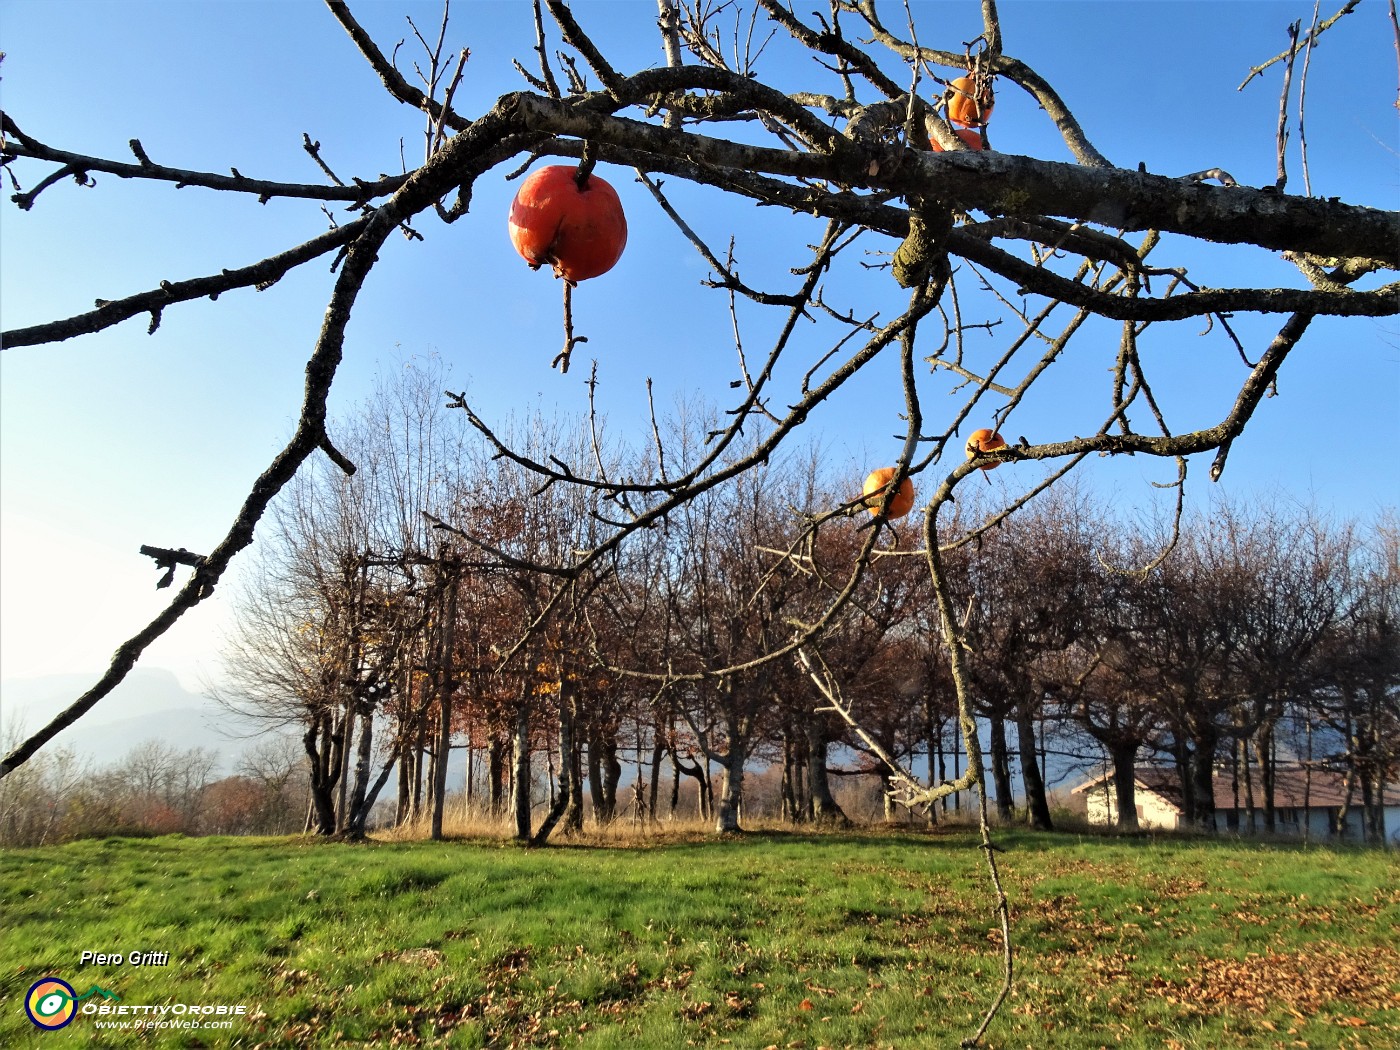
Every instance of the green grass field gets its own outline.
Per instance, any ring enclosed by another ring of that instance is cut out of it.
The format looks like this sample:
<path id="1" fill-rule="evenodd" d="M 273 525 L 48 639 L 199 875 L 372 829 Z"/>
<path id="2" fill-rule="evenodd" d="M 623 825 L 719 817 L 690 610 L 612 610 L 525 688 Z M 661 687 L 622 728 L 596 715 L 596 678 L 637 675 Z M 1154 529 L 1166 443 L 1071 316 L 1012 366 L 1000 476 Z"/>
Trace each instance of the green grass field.
<path id="1" fill-rule="evenodd" d="M 1000 979 L 1000 939 L 975 832 L 827 836 L 769 833 L 716 841 L 526 850 L 494 842 L 336 844 L 294 839 L 111 839 L 0 853 L 0 1046 L 323 1046 L 893 1048 L 954 1046 L 976 1026 Z M 1000 836 L 1017 956 L 1017 987 L 985 1039 L 990 1047 L 1400 1047 L 1400 867 L 1394 853 L 1205 841 L 1124 840 L 1012 832 Z M 46 975 L 65 979 L 80 996 L 96 986 L 118 996 L 129 1014 L 81 1012 L 120 1007 L 97 993 L 82 1001 L 70 1026 L 42 1032 L 25 1017 L 26 992 Z M 174 1006 L 245 1006 L 228 1030 L 98 1028 L 114 1020 L 171 1017 Z M 82 952 L 169 952 L 168 966 L 78 965 Z"/>

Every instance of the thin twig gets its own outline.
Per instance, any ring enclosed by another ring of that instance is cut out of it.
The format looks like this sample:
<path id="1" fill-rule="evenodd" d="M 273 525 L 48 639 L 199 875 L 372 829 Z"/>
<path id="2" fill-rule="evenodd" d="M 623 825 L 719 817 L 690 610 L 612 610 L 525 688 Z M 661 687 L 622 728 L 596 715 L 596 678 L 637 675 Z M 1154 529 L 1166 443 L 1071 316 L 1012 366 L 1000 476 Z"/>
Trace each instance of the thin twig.
<path id="1" fill-rule="evenodd" d="M 1396 0 L 1389 0 L 1388 11 L 1392 26 L 1398 65 L 1400 65 L 1400 18 L 1397 14 L 1397 5 Z M 1396 108 L 1400 108 L 1400 85 L 1397 89 Z"/>
<path id="2" fill-rule="evenodd" d="M 653 394 L 653 385 L 651 377 L 647 377 L 645 383 L 654 444 L 658 459 L 658 475 L 664 485 L 668 482 L 665 459 L 665 450 L 658 425 Z"/>
<path id="3" fill-rule="evenodd" d="M 533 5 L 534 22 L 536 37 L 535 51 L 538 57 L 544 88 L 551 98 L 561 98 L 562 94 L 548 59 L 548 50 L 545 35 L 541 0 L 534 0 Z"/>
<path id="4" fill-rule="evenodd" d="M 1277 166 L 1277 174 L 1275 188 L 1281 194 L 1284 190 L 1287 182 L 1286 159 L 1286 149 L 1288 137 L 1287 122 L 1288 99 L 1290 95 L 1294 61 L 1297 49 L 1299 32 L 1301 23 L 1296 21 L 1287 27 L 1290 43 L 1286 61 L 1280 100 L 1279 113 L 1276 138 Z"/>
<path id="5" fill-rule="evenodd" d="M 1306 42 L 1302 72 L 1300 78 L 1298 105 L 1298 123 L 1300 158 L 1306 195 L 1311 197 L 1312 193 L 1305 127 L 1305 105 L 1308 76 L 1314 41 L 1316 37 L 1320 4 L 1320 0 L 1315 0 L 1313 19 Z"/>
<path id="6" fill-rule="evenodd" d="M 976 1048 L 993 1020 L 1012 991 L 1014 972 L 1014 955 L 1010 927 L 1009 902 L 1002 884 L 995 855 L 998 849 L 992 841 L 985 783 L 978 785 L 979 807 L 979 828 L 983 850 L 995 896 L 996 910 L 1001 928 L 1003 979 L 997 995 L 986 1011 L 981 1023 L 975 1033 L 961 1042 L 963 1048 Z"/>
<path id="7" fill-rule="evenodd" d="M 471 123 L 410 84 L 379 48 L 351 13 L 344 0 L 325 0 L 328 8 L 349 34 L 357 47 L 384 84 L 391 96 L 442 121 L 455 132 L 465 131 Z"/>
<path id="8" fill-rule="evenodd" d="M 1310 34 L 1310 40 L 1320 35 L 1344 16 L 1352 12 L 1361 0 L 1348 0 L 1340 10 L 1316 28 L 1314 32 Z M 1261 74 L 1272 65 L 1287 58 L 1290 50 L 1286 50 L 1259 65 L 1251 68 L 1247 76 L 1236 89 L 1241 90 L 1253 79 Z M 1392 0 L 1392 10 L 1395 5 Z"/>
<path id="9" fill-rule="evenodd" d="M 572 296 L 573 282 L 563 278 L 563 315 L 565 339 L 564 347 L 551 363 L 551 367 L 560 369 L 561 375 L 568 372 L 572 352 L 575 346 L 588 341 L 587 336 L 575 336 L 574 332 L 572 312 Z"/>

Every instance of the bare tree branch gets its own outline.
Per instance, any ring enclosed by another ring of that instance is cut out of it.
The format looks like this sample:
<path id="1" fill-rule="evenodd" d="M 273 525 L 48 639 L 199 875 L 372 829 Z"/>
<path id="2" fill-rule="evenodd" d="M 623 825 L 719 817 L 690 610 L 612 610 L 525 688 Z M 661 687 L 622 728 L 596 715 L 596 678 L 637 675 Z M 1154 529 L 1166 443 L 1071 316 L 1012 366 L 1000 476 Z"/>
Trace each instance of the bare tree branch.
<path id="1" fill-rule="evenodd" d="M 1349 0 L 1338 11 L 1311 31 L 1306 39 L 1309 44 L 1344 16 L 1352 12 L 1361 0 Z M 1255 77 L 1260 75 L 1270 67 L 1278 62 L 1286 60 L 1295 46 L 1292 42 L 1289 48 L 1258 66 L 1252 67 L 1244 80 L 1236 90 L 1242 90 Z"/>
<path id="2" fill-rule="evenodd" d="M 130 140 L 139 162 L 135 164 L 80 154 L 51 147 L 21 131 L 8 114 L 0 113 L 4 139 L 4 162 L 20 157 L 62 164 L 59 176 L 104 172 L 124 179 L 135 178 L 174 183 L 177 188 L 191 186 L 256 195 L 264 203 L 274 198 L 295 198 L 330 201 L 345 201 L 357 206 L 393 192 L 403 184 L 408 176 L 387 176 L 372 182 L 355 181 L 351 186 L 288 183 L 249 178 L 237 173 L 226 175 L 170 167 L 151 163 L 137 139 Z M 47 181 L 31 192 L 13 194 L 11 199 L 24 210 L 30 210 Z"/>
<path id="3" fill-rule="evenodd" d="M 465 130 L 471 124 L 452 110 L 450 106 L 438 102 L 411 85 L 384 55 L 369 35 L 353 16 L 344 0 L 326 0 L 327 7 L 351 37 L 357 47 L 384 84 L 390 95 L 401 102 L 424 112 L 435 121 L 458 132 Z"/>
<path id="4" fill-rule="evenodd" d="M 353 242 L 369 224 L 367 217 L 328 231 L 297 247 L 247 266 L 213 275 L 176 282 L 162 282 L 161 287 L 113 301 L 98 301 L 97 309 L 62 320 L 0 333 L 0 349 L 52 343 L 103 330 L 131 317 L 148 312 L 156 315 L 167 306 L 204 297 L 215 299 L 225 291 L 252 286 L 262 289 L 270 286 L 295 267 Z"/>

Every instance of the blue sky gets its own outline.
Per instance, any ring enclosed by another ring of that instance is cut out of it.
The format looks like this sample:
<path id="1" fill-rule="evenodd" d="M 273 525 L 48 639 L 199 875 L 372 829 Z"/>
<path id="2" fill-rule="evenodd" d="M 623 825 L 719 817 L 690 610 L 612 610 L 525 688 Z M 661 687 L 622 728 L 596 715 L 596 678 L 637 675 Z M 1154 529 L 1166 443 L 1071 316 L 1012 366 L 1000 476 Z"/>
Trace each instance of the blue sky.
<path id="1" fill-rule="evenodd" d="M 0 669 L 5 677 L 101 669 L 114 649 L 166 602 L 141 543 L 209 550 L 222 536 L 251 482 L 291 433 L 305 366 L 333 278 L 316 262 L 264 292 L 240 291 L 167 310 L 154 337 L 139 318 L 94 336 L 0 354 Z M 308 132 L 341 176 L 373 177 L 421 159 L 421 116 L 391 100 L 330 14 L 318 3 L 0 0 L 0 100 L 25 131 L 58 147 L 129 160 L 132 137 L 159 163 L 293 181 L 319 180 L 300 140 Z M 659 405 L 697 393 L 726 404 L 736 368 L 725 299 L 697 286 L 707 269 L 626 171 L 599 169 L 622 193 L 632 230 L 627 253 L 615 271 L 578 289 L 575 323 L 590 339 L 565 377 L 548 367 L 560 344 L 558 284 L 520 262 L 504 235 L 511 184 L 497 170 L 479 182 L 471 215 L 449 228 L 425 215 L 423 244 L 391 240 L 356 309 L 332 408 L 345 412 L 370 390 L 376 373 L 415 355 L 439 354 L 490 419 L 536 404 L 570 413 L 581 410 L 590 357 L 600 359 L 601 403 L 623 435 L 638 430 L 646 377 L 655 379 Z M 1220 166 L 1248 185 L 1272 183 L 1280 67 L 1236 91 L 1249 68 L 1283 48 L 1287 22 L 1313 14 L 1304 3 L 1002 3 L 1006 49 L 1056 85 L 1100 150 L 1117 164 L 1172 175 Z M 0 201 L 0 317 L 5 328 L 54 319 L 157 284 L 247 263 L 320 233 L 326 222 L 315 203 L 271 202 L 99 176 L 96 189 L 53 186 L 28 214 Z M 1232 455 L 1222 489 L 1239 496 L 1280 492 L 1355 516 L 1398 502 L 1400 320 L 1318 321 Z M 1307 125 L 1314 193 L 1389 209 L 1400 204 L 1394 44 L 1383 2 L 1370 0 L 1325 36 L 1310 69 Z M 1232 348 L 1188 325 L 1150 332 L 1145 350 L 1158 390 L 1182 428 L 1217 421 L 1244 375 Z M 533 31 L 527 2 L 458 2 L 448 44 L 473 50 L 457 106 L 470 116 L 522 84 L 509 60 L 529 62 Z M 735 233 L 746 279 L 780 289 L 819 228 L 676 186 L 676 202 L 717 249 Z M 881 362 L 810 422 L 807 434 L 856 475 L 897 455 L 902 405 L 890 362 Z M 1101 419 L 1102 357 L 1118 336 L 1107 326 L 1084 333 L 1049 397 L 1027 405 L 1009 427 L 1039 442 L 1073 435 Z M 652 0 L 583 0 L 574 9 L 624 71 L 660 63 Z M 1266 251 L 1166 245 L 1159 261 L 1187 265 L 1203 285 L 1299 284 L 1296 272 Z M 148 652 L 146 664 L 213 676 L 234 580 Z M 999 94 L 992 145 L 1006 151 L 1067 160 L 1067 151 L 1030 98 L 1009 87 Z M 1172 468 L 1134 460 L 1091 465 L 1091 481 L 1118 504 L 1150 509 Z M 976 2 L 915 3 L 921 42 L 954 49 L 980 30 Z M 351 6 L 385 50 L 408 33 L 405 14 L 435 35 L 437 4 L 378 0 Z M 848 303 L 892 316 L 904 303 L 886 274 L 835 284 Z M 787 89 L 812 83 L 811 61 L 774 52 L 768 74 Z M 1239 320 L 1255 357 L 1279 322 Z M 746 344 L 760 349 L 774 321 L 746 311 Z M 27 162 L 17 167 L 27 189 L 51 169 Z M 929 377 L 925 413 L 951 403 Z M 1197 497 L 1207 496 L 1206 460 L 1193 464 Z M 1303 192 L 1295 135 L 1289 191 Z"/>

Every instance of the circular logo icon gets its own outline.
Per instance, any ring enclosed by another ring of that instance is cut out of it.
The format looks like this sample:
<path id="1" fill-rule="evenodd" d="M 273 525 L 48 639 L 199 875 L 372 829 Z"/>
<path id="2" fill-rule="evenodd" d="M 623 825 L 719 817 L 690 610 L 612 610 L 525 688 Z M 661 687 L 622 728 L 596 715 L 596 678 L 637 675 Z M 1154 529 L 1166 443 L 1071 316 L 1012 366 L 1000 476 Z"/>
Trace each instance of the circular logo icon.
<path id="1" fill-rule="evenodd" d="M 71 985 L 60 979 L 49 977 L 37 982 L 30 988 L 25 1000 L 25 1009 L 30 1020 L 41 1029 L 54 1030 L 67 1026 L 76 1014 L 76 994 Z"/>

